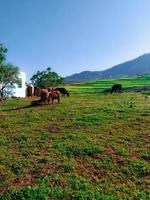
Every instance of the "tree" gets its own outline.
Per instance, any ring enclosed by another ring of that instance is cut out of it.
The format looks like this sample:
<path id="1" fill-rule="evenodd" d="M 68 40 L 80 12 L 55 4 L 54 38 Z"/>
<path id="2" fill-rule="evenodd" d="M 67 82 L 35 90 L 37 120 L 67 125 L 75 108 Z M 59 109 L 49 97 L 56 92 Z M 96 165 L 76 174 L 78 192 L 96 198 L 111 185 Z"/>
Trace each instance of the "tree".
<path id="1" fill-rule="evenodd" d="M 47 68 L 47 70 L 45 71 L 37 71 L 37 73 L 32 76 L 30 80 L 31 80 L 33 85 L 41 88 L 53 87 L 59 85 L 63 83 L 64 79 L 55 72 L 50 70 L 52 69 L 51 68 Z"/>
<path id="2" fill-rule="evenodd" d="M 5 48 L 1 43 L 0 45 L 0 65 L 5 61 L 6 57 L 6 55 L 5 55 L 7 52 L 7 48 Z"/>
<path id="3" fill-rule="evenodd" d="M 0 67 L 0 97 L 3 98 L 5 88 L 10 84 L 14 85 L 12 84 L 15 84 L 13 83 L 20 84 L 19 71 L 18 67 L 15 66 L 11 64 L 1 64 Z"/>
<path id="4" fill-rule="evenodd" d="M 3 98 L 4 91 L 6 87 L 10 84 L 18 83 L 19 85 L 20 81 L 19 76 L 19 71 L 18 67 L 17 67 L 12 64 L 7 64 L 3 62 L 6 60 L 7 47 L 6 49 L 1 43 L 0 45 L 0 97 Z"/>

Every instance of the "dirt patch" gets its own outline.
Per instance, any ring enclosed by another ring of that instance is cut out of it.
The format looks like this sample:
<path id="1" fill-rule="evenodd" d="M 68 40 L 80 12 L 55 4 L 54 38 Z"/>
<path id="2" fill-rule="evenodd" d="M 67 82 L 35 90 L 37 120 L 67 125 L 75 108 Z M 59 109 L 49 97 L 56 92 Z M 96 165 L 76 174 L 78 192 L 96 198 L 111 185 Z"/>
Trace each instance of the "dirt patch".
<path id="1" fill-rule="evenodd" d="M 19 99 L 26 100 L 36 100 L 37 98 L 37 100 L 41 98 L 34 96 L 31 97 L 27 97 L 21 98 Z"/>
<path id="2" fill-rule="evenodd" d="M 142 157 L 140 157 L 146 161 L 150 162 L 150 156 L 146 155 L 148 156 L 144 155 Z"/>
<path id="3" fill-rule="evenodd" d="M 91 156 L 94 160 L 99 160 L 101 158 L 100 154 L 95 154 Z"/>
<path id="4" fill-rule="evenodd" d="M 24 186 L 31 185 L 35 182 L 35 177 L 32 175 L 27 175 L 25 176 L 20 179 L 15 180 L 12 185 L 14 188 L 19 188 Z"/>
<path id="5" fill-rule="evenodd" d="M 0 190 L 0 197 L 2 197 L 3 193 L 7 192 L 9 188 L 12 188 L 10 187 L 14 188 L 18 188 L 26 186 L 33 185 L 35 181 L 35 179 L 34 175 L 25 175 L 25 176 L 19 179 L 14 180 L 14 182 L 10 184 L 5 186 L 6 187 L 1 187 Z"/>
<path id="6" fill-rule="evenodd" d="M 10 149 L 9 147 L 9 151 L 13 153 L 17 153 L 17 149 L 15 147 L 11 147 Z"/>
<path id="7" fill-rule="evenodd" d="M 107 149 L 106 147 L 106 153 L 110 155 L 111 155 L 112 159 L 113 162 L 116 163 L 122 164 L 123 162 L 121 158 L 115 151 L 115 149 L 114 151 L 112 147 L 108 147 Z"/>
<path id="8" fill-rule="evenodd" d="M 96 181 L 105 177 L 107 173 L 107 172 L 108 171 L 103 168 L 98 168 L 91 164 L 86 162 L 82 162 L 79 160 L 77 160 L 77 162 L 76 171 L 78 175 L 87 177 L 89 180 L 93 181 L 97 182 Z"/>
<path id="9" fill-rule="evenodd" d="M 47 146 L 48 147 L 44 148 L 43 147 L 39 149 L 39 152 L 38 150 L 36 154 L 42 156 L 46 156 L 48 153 L 49 148 L 53 147 L 52 146 L 52 142 L 50 141 L 48 141 Z"/>
<path id="10" fill-rule="evenodd" d="M 50 124 L 47 126 L 46 127 L 47 130 L 48 128 L 49 132 L 53 133 L 57 133 L 61 131 L 61 128 L 56 125 L 52 124 Z"/>

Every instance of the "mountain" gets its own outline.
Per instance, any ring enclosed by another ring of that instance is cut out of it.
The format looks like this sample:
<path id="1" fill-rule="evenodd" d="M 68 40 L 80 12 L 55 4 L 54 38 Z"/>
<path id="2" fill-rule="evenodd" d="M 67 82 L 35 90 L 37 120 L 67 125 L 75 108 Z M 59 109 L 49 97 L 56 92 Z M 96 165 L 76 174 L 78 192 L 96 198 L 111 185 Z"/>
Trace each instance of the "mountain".
<path id="1" fill-rule="evenodd" d="M 65 77 L 65 81 L 66 83 L 77 82 L 88 81 L 104 79 L 110 79 L 126 77 L 136 75 L 148 73 L 150 73 L 150 53 L 146 54 L 145 54 L 134 59 L 123 63 L 115 66 L 111 68 L 101 71 L 82 71 L 84 72 L 74 74 L 70 76 Z"/>

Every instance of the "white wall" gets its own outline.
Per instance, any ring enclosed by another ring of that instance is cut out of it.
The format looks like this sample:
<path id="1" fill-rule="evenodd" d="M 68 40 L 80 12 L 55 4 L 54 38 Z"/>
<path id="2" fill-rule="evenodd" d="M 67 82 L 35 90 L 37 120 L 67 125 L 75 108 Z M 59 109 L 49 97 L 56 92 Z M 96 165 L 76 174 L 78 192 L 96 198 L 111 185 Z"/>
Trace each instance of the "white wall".
<path id="1" fill-rule="evenodd" d="M 5 90 L 5 95 L 11 97 L 11 96 L 20 97 L 26 97 L 26 73 L 22 72 L 20 72 L 19 78 L 20 78 L 22 82 L 22 86 L 20 89 L 20 86 L 19 88 L 17 84 L 10 85 L 9 84 Z"/>
<path id="2" fill-rule="evenodd" d="M 14 96 L 19 97 L 26 97 L 26 74 L 24 72 L 20 72 L 20 76 L 19 77 L 22 81 L 22 88 L 19 88 L 17 84 L 15 84 L 16 89 L 15 87 L 14 91 Z"/>

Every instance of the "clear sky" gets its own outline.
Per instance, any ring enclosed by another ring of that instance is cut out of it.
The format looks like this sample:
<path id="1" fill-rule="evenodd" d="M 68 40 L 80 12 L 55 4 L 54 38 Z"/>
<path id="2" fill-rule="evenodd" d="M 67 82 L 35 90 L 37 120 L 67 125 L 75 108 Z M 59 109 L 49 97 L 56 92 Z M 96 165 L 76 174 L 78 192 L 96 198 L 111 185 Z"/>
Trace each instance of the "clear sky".
<path id="1" fill-rule="evenodd" d="M 96 71 L 105 69 L 111 67 L 116 64 L 132 59 L 142 54 L 150 52 L 150 0 L 0 0 L 0 43 L 3 43 L 8 49 L 7 60 L 20 67 L 21 70 L 26 72 L 29 77 L 38 70 L 43 70 L 49 67 L 61 75 L 66 76 L 86 70 Z"/>

